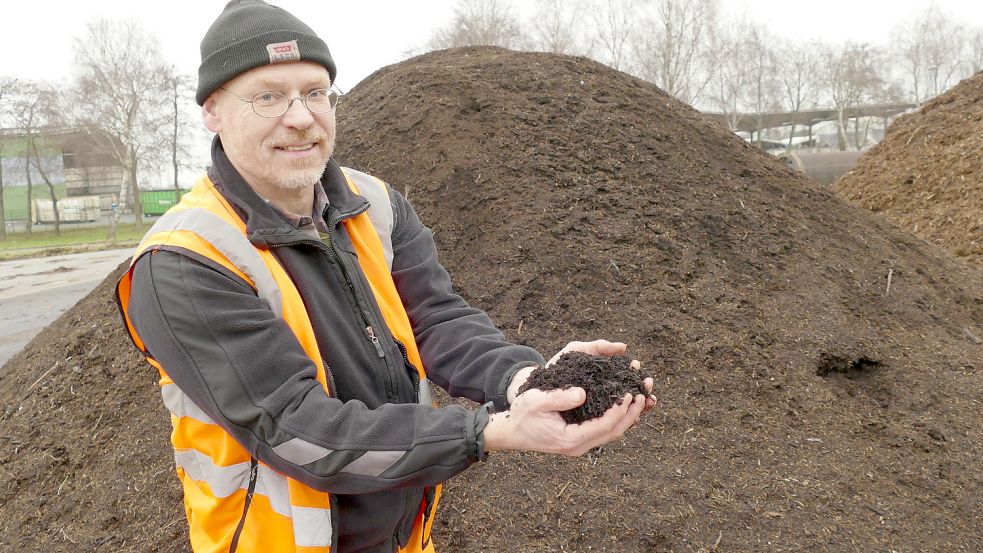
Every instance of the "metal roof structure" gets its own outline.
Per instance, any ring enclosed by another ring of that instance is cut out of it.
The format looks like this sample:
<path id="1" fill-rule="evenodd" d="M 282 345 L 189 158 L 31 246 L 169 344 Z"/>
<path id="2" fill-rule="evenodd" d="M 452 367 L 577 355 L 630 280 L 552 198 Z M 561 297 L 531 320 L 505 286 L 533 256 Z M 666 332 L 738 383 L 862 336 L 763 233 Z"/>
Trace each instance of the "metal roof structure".
<path id="1" fill-rule="evenodd" d="M 776 112 L 760 114 L 762 129 L 766 129 L 793 125 L 810 127 L 822 122 L 836 120 L 838 116 L 838 110 L 833 108 L 806 110 L 795 112 Z M 872 117 L 889 118 L 917 108 L 918 104 L 885 104 L 855 107 L 844 110 L 844 118 L 865 117 Z M 736 115 L 738 122 L 735 131 L 751 133 L 757 132 L 759 115 L 752 113 L 742 113 Z M 735 116 L 722 113 L 712 113 L 708 112 L 705 114 L 728 126 Z"/>

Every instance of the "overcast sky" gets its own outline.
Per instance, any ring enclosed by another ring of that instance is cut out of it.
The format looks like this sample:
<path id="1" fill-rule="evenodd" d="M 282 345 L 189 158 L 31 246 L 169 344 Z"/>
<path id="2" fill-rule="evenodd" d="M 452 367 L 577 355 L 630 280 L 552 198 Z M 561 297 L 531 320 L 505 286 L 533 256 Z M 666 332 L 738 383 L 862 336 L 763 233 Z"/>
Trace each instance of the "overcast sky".
<path id="1" fill-rule="evenodd" d="M 159 38 L 165 58 L 186 73 L 195 73 L 199 62 L 198 48 L 201 37 L 225 4 L 225 0 L 74 0 L 0 0 L 0 48 L 5 54 L 0 62 L 0 75 L 67 82 L 71 75 L 71 37 L 80 35 L 87 20 L 98 17 L 135 18 Z M 271 2 L 285 8 L 309 24 L 328 43 L 339 69 L 338 83 L 345 91 L 377 69 L 405 58 L 407 52 L 425 45 L 433 30 L 450 22 L 455 0 L 394 1 L 388 0 L 327 1 L 323 0 L 281 0 Z M 892 26 L 900 20 L 908 19 L 932 4 L 932 0 L 721 0 L 728 13 L 738 14 L 745 10 L 752 20 L 765 24 L 774 33 L 804 40 L 823 39 L 834 42 L 850 39 L 878 43 L 885 43 Z M 983 0 L 935 0 L 938 6 L 968 26 L 983 27 Z M 533 3 L 527 0 L 515 0 L 511 3 L 527 16 Z"/>
<path id="2" fill-rule="evenodd" d="M 159 39 L 163 56 L 183 73 L 197 75 L 200 39 L 223 8 L 227 0 L 0 0 L 0 50 L 6 54 L 0 59 L 0 76 L 68 83 L 72 75 L 72 39 L 82 35 L 86 21 L 96 18 L 135 19 Z M 451 21 L 455 0 L 396 1 L 392 0 L 272 0 L 309 24 L 327 42 L 338 67 L 337 85 L 345 92 L 379 68 L 405 59 L 409 53 L 421 51 L 435 30 Z M 766 25 L 771 32 L 798 40 L 838 42 L 850 40 L 886 44 L 891 28 L 900 21 L 909 20 L 933 4 L 933 0 L 721 0 L 724 16 L 738 18 L 744 13 L 753 21 Z M 968 27 L 983 28 L 983 0 L 935 0 L 935 4 Z M 200 128 L 190 173 L 207 164 L 207 132 Z M 514 0 L 510 2 L 524 21 L 531 16 L 535 4 L 529 0 Z M 168 178 L 164 170 L 159 177 L 152 177 L 144 185 L 167 186 Z"/>

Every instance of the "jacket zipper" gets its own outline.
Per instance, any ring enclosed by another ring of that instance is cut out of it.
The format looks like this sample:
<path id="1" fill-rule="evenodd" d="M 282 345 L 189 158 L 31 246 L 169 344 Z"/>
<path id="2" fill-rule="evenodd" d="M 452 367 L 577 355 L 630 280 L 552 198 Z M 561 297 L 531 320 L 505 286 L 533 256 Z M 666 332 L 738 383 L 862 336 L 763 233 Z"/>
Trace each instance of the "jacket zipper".
<path id="1" fill-rule="evenodd" d="M 401 353 L 404 363 L 404 367 L 406 367 L 414 386 L 414 403 L 420 403 L 420 379 L 418 371 L 414 365 L 409 361 L 406 346 L 394 337 L 393 341 L 394 341 Z"/>
<path id="2" fill-rule="evenodd" d="M 230 545 L 229 553 L 235 553 L 238 547 L 238 542 L 245 523 L 247 514 L 254 494 L 258 475 L 258 460 L 253 456 L 250 460 L 250 470 L 246 497 L 244 501 L 243 511 L 239 522 L 233 535 Z"/>
<path id="3" fill-rule="evenodd" d="M 372 327 L 371 323 L 366 315 L 364 306 L 359 302 L 354 283 L 335 247 L 332 233 L 330 229 L 328 233 L 330 242 L 330 246 L 321 245 L 327 250 L 329 255 L 340 269 L 348 287 L 349 291 L 361 317 L 364 325 L 364 331 L 367 338 L 373 345 L 379 358 L 385 358 L 385 353 L 381 344 Z M 387 364 L 387 376 L 386 383 L 387 395 L 391 401 L 398 400 L 398 394 L 396 394 L 396 384 Z"/>
<path id="4" fill-rule="evenodd" d="M 375 334 L 373 329 L 371 325 L 365 327 L 366 332 L 370 340 L 375 347 L 377 354 L 380 358 L 384 358 L 385 354 L 378 338 Z"/>
<path id="5" fill-rule="evenodd" d="M 337 215 L 328 224 L 328 246 L 321 241 L 310 240 L 306 239 L 297 240 L 282 244 L 266 244 L 271 249 L 291 245 L 303 244 L 315 246 L 325 251 L 331 259 L 340 269 L 344 278 L 350 294 L 364 325 L 364 331 L 367 338 L 372 344 L 379 358 L 385 358 L 385 352 L 380 341 L 376 335 L 366 314 L 364 306 L 359 302 L 354 283 L 334 245 L 333 233 L 332 229 L 342 220 L 360 214 L 369 208 L 365 207 L 355 211 Z M 398 401 L 398 397 L 395 380 L 387 365 L 386 393 L 391 401 Z M 333 377 L 332 378 L 332 390 L 334 390 Z"/>

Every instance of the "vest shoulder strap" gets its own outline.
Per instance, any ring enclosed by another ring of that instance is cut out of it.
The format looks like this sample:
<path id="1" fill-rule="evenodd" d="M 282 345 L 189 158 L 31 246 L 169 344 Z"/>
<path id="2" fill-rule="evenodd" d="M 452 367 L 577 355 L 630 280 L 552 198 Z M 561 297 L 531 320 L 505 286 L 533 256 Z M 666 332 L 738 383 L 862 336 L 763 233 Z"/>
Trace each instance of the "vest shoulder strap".
<path id="1" fill-rule="evenodd" d="M 375 177 L 351 168 L 342 167 L 342 171 L 355 191 L 367 199 L 370 204 L 368 215 L 376 232 L 380 238 L 388 267 L 391 272 L 393 259 L 392 233 L 397 221 L 391 193 L 388 185 L 383 181 Z"/>
<path id="2" fill-rule="evenodd" d="M 138 253 L 151 247 L 168 244 L 168 234 L 177 231 L 186 231 L 198 236 L 218 251 L 238 269 L 248 277 L 260 296 L 277 316 L 281 316 L 282 308 L 280 291 L 271 272 L 247 238 L 236 228 L 208 210 L 200 208 L 193 208 L 188 210 L 170 211 L 160 218 L 138 248 Z"/>

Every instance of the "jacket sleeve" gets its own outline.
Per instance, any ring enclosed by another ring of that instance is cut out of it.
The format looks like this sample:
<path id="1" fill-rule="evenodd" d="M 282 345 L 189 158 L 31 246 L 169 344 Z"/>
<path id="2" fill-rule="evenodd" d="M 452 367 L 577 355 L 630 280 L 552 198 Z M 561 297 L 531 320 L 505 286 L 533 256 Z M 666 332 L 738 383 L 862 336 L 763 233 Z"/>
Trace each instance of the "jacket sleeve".
<path id="1" fill-rule="evenodd" d="M 393 278 L 410 320 L 429 379 L 456 397 L 466 397 L 480 403 L 491 401 L 498 410 L 509 408 L 505 393 L 513 375 L 523 367 L 542 364 L 544 358 L 534 349 L 509 342 L 484 311 L 472 307 L 453 290 L 449 275 L 439 262 L 432 232 L 422 224 L 413 207 L 394 189 L 390 189 L 394 212 L 393 251 Z"/>
<path id="2" fill-rule="evenodd" d="M 143 343 L 183 393 L 212 420 L 228 432 L 256 458 L 276 470 L 319 490 L 344 494 L 361 494 L 396 488 L 430 486 L 446 480 L 484 456 L 480 437 L 488 418 L 487 406 L 473 412 L 458 406 L 438 408 L 417 404 L 386 404 L 371 410 L 361 401 L 343 401 L 330 397 L 316 379 L 316 369 L 285 322 L 273 314 L 250 285 L 220 266 L 191 252 L 163 250 L 143 255 L 135 265 L 129 315 Z"/>

